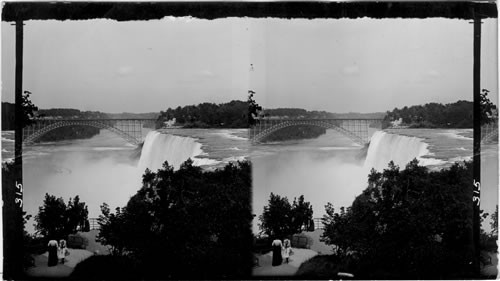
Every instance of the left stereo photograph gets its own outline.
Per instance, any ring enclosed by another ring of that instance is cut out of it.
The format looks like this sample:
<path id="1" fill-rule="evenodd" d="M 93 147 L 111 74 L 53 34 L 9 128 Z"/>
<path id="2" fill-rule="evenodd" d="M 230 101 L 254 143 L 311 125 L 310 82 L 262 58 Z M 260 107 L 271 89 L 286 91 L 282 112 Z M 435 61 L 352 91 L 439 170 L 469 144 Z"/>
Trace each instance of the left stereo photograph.
<path id="1" fill-rule="evenodd" d="M 240 279 L 250 276 L 253 264 L 252 250 L 251 165 L 248 159 L 248 78 L 250 70 L 247 22 L 242 19 L 203 20 L 184 17 L 166 17 L 158 20 L 121 22 L 107 19 L 93 19 L 77 21 L 42 20 L 2 21 L 2 176 L 4 207 L 3 225 L 4 243 L 4 277 L 8 279 L 52 278 L 91 279 L 218 279 L 223 278 Z"/>

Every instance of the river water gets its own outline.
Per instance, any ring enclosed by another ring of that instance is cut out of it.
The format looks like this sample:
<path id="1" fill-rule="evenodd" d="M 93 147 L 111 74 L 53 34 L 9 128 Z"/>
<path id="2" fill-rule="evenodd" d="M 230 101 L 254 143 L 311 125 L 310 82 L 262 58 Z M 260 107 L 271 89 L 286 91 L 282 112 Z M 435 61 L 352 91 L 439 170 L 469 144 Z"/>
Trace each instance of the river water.
<path id="1" fill-rule="evenodd" d="M 253 165 L 253 211 L 256 216 L 253 223 L 253 232 L 258 233 L 258 218 L 267 202 L 271 192 L 288 197 L 290 201 L 301 195 L 313 205 L 314 217 L 321 217 L 324 213 L 324 205 L 329 201 L 337 208 L 350 205 L 354 199 L 367 185 L 367 176 L 371 168 L 382 170 L 391 159 L 402 168 L 414 157 L 430 169 L 442 169 L 457 161 L 469 160 L 472 156 L 472 129 L 445 130 L 441 129 L 403 129 L 382 131 L 372 131 L 371 143 L 368 148 L 361 147 L 333 130 L 327 130 L 326 134 L 316 139 L 265 144 L 249 146 L 247 129 L 169 129 L 153 132 L 143 129 L 145 141 L 141 151 L 109 131 L 101 130 L 100 134 L 90 139 L 45 143 L 24 147 L 24 207 L 28 214 L 36 215 L 46 193 L 64 198 L 65 202 L 77 194 L 89 207 L 89 217 L 97 217 L 100 213 L 99 206 L 105 201 L 112 208 L 125 205 L 128 200 L 141 186 L 142 175 L 146 167 L 156 171 L 166 159 L 175 169 L 188 158 L 193 158 L 194 164 L 208 170 L 218 168 L 230 162 L 251 158 Z M 498 201 L 498 144 L 482 145 L 482 181 L 481 208 L 492 214 Z M 2 136 L 2 161 L 7 161 L 13 157 L 14 144 L 12 131 L 3 131 Z M 27 230 L 33 233 L 33 219 L 27 225 Z M 487 220 L 482 226 L 489 231 L 489 224 Z"/>
<path id="2" fill-rule="evenodd" d="M 112 209 L 124 206 L 128 200 L 141 186 L 142 174 L 146 168 L 153 170 L 160 168 L 165 159 L 176 169 L 188 158 L 193 158 L 194 164 L 208 170 L 218 168 L 228 163 L 245 159 L 248 155 L 247 129 L 174 129 L 162 130 L 161 133 L 143 129 L 145 141 L 141 154 L 138 148 L 127 143 L 118 136 L 106 130 L 101 130 L 100 134 L 89 139 L 44 143 L 23 147 L 24 211 L 34 216 L 38 213 L 38 209 L 43 203 L 45 192 L 62 198 L 67 202 L 69 198 L 79 194 L 81 200 L 87 204 L 89 209 L 89 217 L 98 217 L 100 213 L 100 205 L 105 201 Z M 2 161 L 7 161 L 13 157 L 14 144 L 12 131 L 3 131 L 2 136 Z M 28 232 L 34 231 L 32 218 L 26 225 Z"/>
<path id="3" fill-rule="evenodd" d="M 381 171 L 392 160 L 402 168 L 410 161 L 415 158 L 430 169 L 440 169 L 448 167 L 457 161 L 470 160 L 472 156 L 472 129 L 456 129 L 452 130 L 434 129 L 400 129 L 374 132 L 368 149 L 353 144 L 350 140 L 333 130 L 327 130 L 326 134 L 316 139 L 267 144 L 252 147 L 253 179 L 253 206 L 256 217 L 253 224 L 254 233 L 258 233 L 258 217 L 267 203 L 271 192 L 288 198 L 290 202 L 301 195 L 313 205 L 314 217 L 321 217 L 325 214 L 324 207 L 328 202 L 332 202 L 337 210 L 342 206 L 350 206 L 356 196 L 360 194 L 367 187 L 367 177 L 371 168 Z M 481 208 L 488 212 L 492 213 L 498 203 L 498 143 L 482 146 L 482 181 Z M 486 222 L 482 225 L 488 230 L 490 224 Z"/>

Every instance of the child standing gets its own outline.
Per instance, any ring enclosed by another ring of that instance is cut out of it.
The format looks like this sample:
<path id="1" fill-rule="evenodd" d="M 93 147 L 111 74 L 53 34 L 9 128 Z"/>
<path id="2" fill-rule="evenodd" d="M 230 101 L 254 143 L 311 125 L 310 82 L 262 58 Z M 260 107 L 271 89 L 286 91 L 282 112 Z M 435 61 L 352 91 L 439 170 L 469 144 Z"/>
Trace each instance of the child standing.
<path id="1" fill-rule="evenodd" d="M 64 264 L 66 255 L 67 256 L 68 254 L 69 256 L 69 252 L 66 246 L 66 241 L 64 240 L 60 240 L 58 251 L 58 253 L 57 255 L 60 260 L 62 264 Z"/>
<path id="2" fill-rule="evenodd" d="M 285 260 L 285 261 L 288 265 L 291 249 L 290 241 L 289 239 L 285 239 L 284 242 L 284 247 L 283 256 Z"/>

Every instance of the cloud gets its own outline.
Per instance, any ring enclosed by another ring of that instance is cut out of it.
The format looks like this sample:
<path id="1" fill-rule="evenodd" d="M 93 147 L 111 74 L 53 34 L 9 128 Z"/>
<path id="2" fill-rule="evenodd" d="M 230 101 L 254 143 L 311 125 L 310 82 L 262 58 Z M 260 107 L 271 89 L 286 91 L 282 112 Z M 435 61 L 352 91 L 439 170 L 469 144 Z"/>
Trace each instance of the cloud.
<path id="1" fill-rule="evenodd" d="M 117 72 L 118 75 L 121 76 L 126 76 L 130 75 L 133 71 L 133 68 L 130 66 L 122 66 L 121 68 L 120 66 Z"/>
<path id="2" fill-rule="evenodd" d="M 208 70 L 204 70 L 200 72 L 200 75 L 205 78 L 209 78 L 214 76 L 216 75 L 212 72 Z"/>
<path id="3" fill-rule="evenodd" d="M 360 69 L 359 71 L 359 66 L 356 64 L 352 65 L 349 65 L 342 68 L 341 72 L 342 74 L 352 76 L 359 75 Z"/>
<path id="4" fill-rule="evenodd" d="M 437 77 L 441 76 L 440 72 L 436 70 L 430 70 L 427 72 L 427 76 L 433 77 Z"/>

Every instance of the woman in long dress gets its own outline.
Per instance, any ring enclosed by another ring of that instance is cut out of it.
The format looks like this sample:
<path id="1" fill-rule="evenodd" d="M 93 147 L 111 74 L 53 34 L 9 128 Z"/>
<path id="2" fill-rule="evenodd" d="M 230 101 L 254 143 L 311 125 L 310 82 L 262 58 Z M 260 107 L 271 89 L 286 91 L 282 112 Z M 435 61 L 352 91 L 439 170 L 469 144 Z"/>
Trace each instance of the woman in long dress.
<path id="1" fill-rule="evenodd" d="M 55 240 L 50 240 L 48 244 L 48 266 L 56 266 L 58 263 L 58 242 Z"/>
<path id="2" fill-rule="evenodd" d="M 278 266 L 282 264 L 282 244 L 281 240 L 277 239 L 272 242 L 272 253 L 273 251 L 272 260 L 272 266 Z"/>

